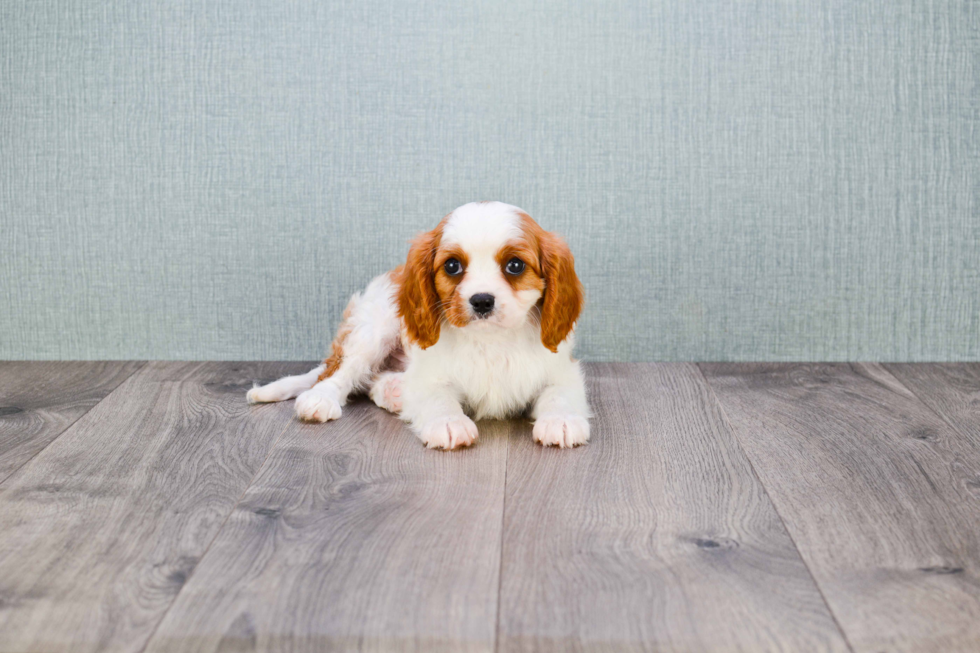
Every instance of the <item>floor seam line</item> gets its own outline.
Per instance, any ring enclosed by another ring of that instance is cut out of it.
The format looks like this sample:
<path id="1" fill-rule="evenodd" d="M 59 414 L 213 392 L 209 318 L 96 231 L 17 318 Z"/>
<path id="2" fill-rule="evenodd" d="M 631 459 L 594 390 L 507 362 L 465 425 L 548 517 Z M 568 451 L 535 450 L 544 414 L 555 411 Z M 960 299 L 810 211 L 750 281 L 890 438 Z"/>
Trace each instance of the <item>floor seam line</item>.
<path id="1" fill-rule="evenodd" d="M 143 653 L 156 635 L 163 622 L 181 595 L 192 579 L 194 574 L 204 561 L 212 546 L 226 526 L 231 516 L 268 462 L 282 438 L 293 422 L 292 414 L 283 426 L 281 431 L 274 441 L 262 463 L 251 477 L 240 495 L 233 504 L 196 564 L 185 580 L 180 589 L 173 598 L 170 604 L 160 617 L 158 621 L 144 643 L 139 649 L 139 653 Z"/>
<path id="2" fill-rule="evenodd" d="M 138 373 L 147 365 L 148 361 L 134 361 L 140 364 L 114 388 L 81 414 L 69 424 L 50 441 L 21 464 L 19 465 L 6 476 L 0 480 L 0 492 L 2 492 L 4 483 L 31 462 L 49 447 L 57 441 L 79 421 L 98 406 Z"/>
<path id="3" fill-rule="evenodd" d="M 497 600 L 496 621 L 494 635 L 494 652 L 498 653 L 500 645 L 500 630 L 502 586 L 504 562 L 504 538 L 506 522 L 507 488 L 507 484 L 509 468 L 509 454 L 511 442 L 511 429 L 507 430 L 507 444 L 505 452 L 505 464 L 502 503 L 501 516 L 501 527 L 499 552 L 500 558 L 498 566 L 498 589 Z"/>
<path id="4" fill-rule="evenodd" d="M 765 484 L 759 475 L 752 460 L 741 441 L 735 428 L 731 422 L 723 405 L 710 382 L 701 367 L 701 363 L 693 363 L 721 414 L 725 424 L 728 428 L 749 465 L 753 475 L 759 483 L 769 502 L 777 516 L 812 581 L 826 608 L 849 650 L 854 653 L 855 649 L 826 596 L 800 549 L 776 503 Z"/>

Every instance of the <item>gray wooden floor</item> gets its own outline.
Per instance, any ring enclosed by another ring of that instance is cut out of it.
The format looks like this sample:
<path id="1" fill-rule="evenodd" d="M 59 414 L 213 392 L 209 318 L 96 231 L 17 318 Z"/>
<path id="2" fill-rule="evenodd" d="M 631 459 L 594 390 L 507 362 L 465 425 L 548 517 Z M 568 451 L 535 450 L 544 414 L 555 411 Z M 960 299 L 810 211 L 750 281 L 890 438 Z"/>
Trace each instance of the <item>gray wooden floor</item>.
<path id="1" fill-rule="evenodd" d="M 600 364 L 588 366 L 595 416 L 591 445 L 568 452 L 534 446 L 526 421 L 486 422 L 472 449 L 446 453 L 426 450 L 396 419 L 362 400 L 351 404 L 340 422 L 304 425 L 292 418 L 292 403 L 248 407 L 243 398 L 250 384 L 309 369 L 308 363 L 0 363 L 0 651 L 116 651 L 359 650 L 476 651 L 980 651 L 980 364 Z"/>

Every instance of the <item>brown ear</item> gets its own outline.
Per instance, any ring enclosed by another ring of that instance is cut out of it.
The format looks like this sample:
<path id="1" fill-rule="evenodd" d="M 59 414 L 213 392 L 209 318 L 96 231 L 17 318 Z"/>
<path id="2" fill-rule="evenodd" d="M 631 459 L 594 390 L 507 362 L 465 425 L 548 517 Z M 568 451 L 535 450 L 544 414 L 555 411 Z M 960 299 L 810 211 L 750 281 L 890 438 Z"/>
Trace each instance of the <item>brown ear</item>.
<path id="1" fill-rule="evenodd" d="M 574 259 L 568 247 L 561 238 L 554 234 L 545 232 L 540 238 L 541 261 L 546 286 L 541 314 L 541 339 L 544 346 L 553 352 L 557 352 L 558 345 L 566 339 L 580 314 L 584 300 L 583 288 L 575 272 Z"/>
<path id="2" fill-rule="evenodd" d="M 424 349 L 434 345 L 439 339 L 441 318 L 440 301 L 435 287 L 434 270 L 434 259 L 440 236 L 439 230 L 433 230 L 417 237 L 412 243 L 403 272 L 398 297 L 398 313 L 404 322 L 409 338 Z"/>

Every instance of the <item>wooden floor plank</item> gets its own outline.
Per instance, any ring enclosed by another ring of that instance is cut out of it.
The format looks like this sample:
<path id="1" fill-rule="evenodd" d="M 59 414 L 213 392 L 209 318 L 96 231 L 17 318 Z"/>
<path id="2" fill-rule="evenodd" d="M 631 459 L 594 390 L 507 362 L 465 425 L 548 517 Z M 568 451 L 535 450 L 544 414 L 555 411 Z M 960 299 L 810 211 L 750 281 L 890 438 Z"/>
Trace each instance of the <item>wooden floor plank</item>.
<path id="1" fill-rule="evenodd" d="M 591 444 L 568 452 L 534 446 L 526 432 L 510 440 L 503 549 L 499 644 L 502 651 L 844 651 L 847 645 L 778 516 L 722 416 L 700 372 L 691 364 L 605 364 L 588 366 L 594 417 Z"/>
<path id="2" fill-rule="evenodd" d="M 101 361 L 56 362 L 0 361 L 0 484 L 18 468 L 33 457 L 144 364 L 136 361 Z"/>
<path id="3" fill-rule="evenodd" d="M 924 402 L 964 436 L 976 443 L 980 443 L 980 363 L 932 363 L 928 364 L 886 364 L 886 368 Z M 967 474 L 964 483 L 980 498 L 980 467 L 973 467 L 973 475 Z"/>
<path id="4" fill-rule="evenodd" d="M 395 418 L 362 399 L 346 407 L 341 420 L 321 425 L 292 423 L 149 644 L 147 652 L 261 650 L 321 652 L 331 650 L 493 651 L 498 585 L 500 538 L 509 422 L 481 423 L 481 437 L 473 448 L 450 452 L 430 451 Z"/>
<path id="5" fill-rule="evenodd" d="M 980 495 L 969 483 L 980 467 L 979 445 L 953 430 L 880 365 L 816 364 L 720 364 L 702 366 L 739 438 L 854 649 L 858 651 L 976 651 L 980 645 Z"/>
<path id="6" fill-rule="evenodd" d="M 290 405 L 249 407 L 242 398 L 252 379 L 269 379 L 310 368 L 308 364 L 148 363 L 11 477 L 0 491 L 0 651 L 140 651 L 291 418 Z"/>

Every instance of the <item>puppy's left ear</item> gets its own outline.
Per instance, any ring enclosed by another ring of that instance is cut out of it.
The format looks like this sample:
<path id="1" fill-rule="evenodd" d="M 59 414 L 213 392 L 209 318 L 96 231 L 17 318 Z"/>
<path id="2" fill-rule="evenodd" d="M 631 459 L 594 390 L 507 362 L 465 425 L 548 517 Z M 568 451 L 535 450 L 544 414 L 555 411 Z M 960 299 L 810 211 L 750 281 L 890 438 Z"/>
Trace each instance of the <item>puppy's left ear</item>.
<path id="1" fill-rule="evenodd" d="M 434 267 L 435 252 L 441 233 L 438 228 L 415 238 L 413 242 L 404 267 L 399 290 L 397 295 L 398 313 L 403 320 L 409 338 L 424 350 L 438 342 L 442 316 L 439 297 L 435 288 Z"/>
<path id="2" fill-rule="evenodd" d="M 559 345 L 568 336 L 580 314 L 584 301 L 584 290 L 574 270 L 574 259 L 568 247 L 560 237 L 552 233 L 545 232 L 540 238 L 541 259 L 545 284 L 544 298 L 541 313 L 541 339 L 544 346 L 552 352 L 556 352 Z"/>

